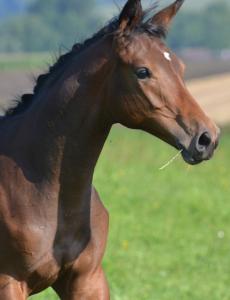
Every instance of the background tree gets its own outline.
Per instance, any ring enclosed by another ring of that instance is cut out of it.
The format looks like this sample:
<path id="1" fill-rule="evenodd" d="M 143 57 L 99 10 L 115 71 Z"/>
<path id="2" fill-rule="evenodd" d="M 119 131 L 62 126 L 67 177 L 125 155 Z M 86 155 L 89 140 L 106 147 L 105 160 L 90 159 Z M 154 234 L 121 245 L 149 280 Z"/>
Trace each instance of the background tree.
<path id="1" fill-rule="evenodd" d="M 215 50 L 226 48 L 230 48 L 229 22 L 230 18 L 230 6 L 225 2 L 215 2 L 204 9 L 200 11 L 192 11 L 184 12 L 178 15 L 173 26 L 173 30 L 170 32 L 168 40 L 170 45 L 175 49 L 179 49 L 189 47 L 200 47 L 209 48 Z"/>
<path id="2" fill-rule="evenodd" d="M 3 22 L 0 28 L 0 39 L 1 37 L 0 51 L 10 52 L 25 51 L 49 51 L 62 46 L 69 48 L 73 43 L 91 33 L 102 23 L 96 10 L 95 1 L 93 0 L 67 0 L 47 0 L 45 1 L 35 0 L 27 6 L 27 13 L 19 17 L 13 17 Z"/>
<path id="3" fill-rule="evenodd" d="M 1 18 L 0 25 L 0 52 L 15 52 L 24 51 L 28 52 L 35 51 L 52 51 L 61 48 L 68 49 L 76 42 L 84 39 L 95 32 L 98 28 L 104 24 L 107 17 L 105 11 L 100 11 L 97 7 L 105 8 L 106 0 L 43 0 L 0 0 L 0 13 L 5 11 L 4 17 Z M 224 1 L 216 1 L 198 10 L 182 10 L 175 20 L 173 28 L 169 35 L 168 40 L 171 47 L 175 49 L 179 49 L 189 47 L 203 47 L 215 50 L 226 48 L 230 48 L 229 28 L 230 12 L 230 5 Z M 6 14 L 7 8 L 10 13 L 11 17 L 6 18 Z M 22 7 L 18 6 L 20 2 Z"/>

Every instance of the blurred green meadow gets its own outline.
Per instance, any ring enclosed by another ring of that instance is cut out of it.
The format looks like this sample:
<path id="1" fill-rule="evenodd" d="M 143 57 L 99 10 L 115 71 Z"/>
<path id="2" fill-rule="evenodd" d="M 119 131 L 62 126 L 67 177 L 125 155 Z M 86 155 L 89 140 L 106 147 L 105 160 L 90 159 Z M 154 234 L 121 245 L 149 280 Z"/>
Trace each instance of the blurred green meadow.
<path id="1" fill-rule="evenodd" d="M 111 300 L 230 300 L 230 178 L 229 174 L 230 166 L 229 150 L 230 146 L 230 130 L 224 130 L 219 148 L 213 160 L 198 166 L 192 167 L 187 165 L 179 158 L 163 171 L 158 170 L 177 152 L 159 140 L 144 133 L 129 130 L 116 125 L 112 131 L 108 139 L 96 169 L 94 182 L 110 214 L 110 232 L 107 250 L 104 260 L 104 266 L 111 288 Z M 30 298 L 34 300 L 53 300 L 58 299 L 50 289 L 37 296 Z"/>
<path id="2" fill-rule="evenodd" d="M 25 70 L 34 70 L 42 68 L 47 65 L 47 66 L 54 61 L 55 61 L 55 56 L 57 55 L 51 55 L 51 53 L 45 52 L 43 53 L 24 53 L 8 54 L 0 53 L 0 71 L 4 71 Z"/>

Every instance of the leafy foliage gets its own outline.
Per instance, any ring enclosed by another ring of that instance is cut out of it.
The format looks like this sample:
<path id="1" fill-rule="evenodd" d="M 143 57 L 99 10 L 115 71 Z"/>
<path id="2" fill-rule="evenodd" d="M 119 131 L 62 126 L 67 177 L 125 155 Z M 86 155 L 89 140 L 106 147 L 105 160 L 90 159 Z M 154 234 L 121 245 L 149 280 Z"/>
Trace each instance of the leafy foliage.
<path id="1" fill-rule="evenodd" d="M 204 47 L 216 50 L 230 47 L 229 28 L 230 11 L 230 7 L 227 3 L 223 2 L 217 2 L 208 6 L 205 10 L 201 10 L 200 12 L 194 11 L 190 11 L 179 14 L 175 20 L 172 32 L 170 32 L 169 37 L 169 44 L 174 48 L 197 47 Z"/>
<path id="2" fill-rule="evenodd" d="M 100 12 L 96 4 L 96 0 L 48 0 L 44 1 L 36 0 L 23 0 L 24 6 L 26 5 L 27 9 L 27 14 L 19 14 L 6 19 L 4 17 L 0 23 L 0 52 L 16 52 L 49 51 L 64 46 L 67 50 L 77 41 L 82 40 L 94 32 L 105 23 L 106 14 Z M 206 47 L 215 50 L 226 48 L 230 48 L 229 30 L 230 8 L 229 4 L 224 1 L 217 1 L 202 9 L 194 11 L 190 10 L 182 10 L 178 15 L 168 37 L 169 43 L 174 49 L 178 49 L 186 47 Z M 14 2 L 17 0 L 10 0 L 7 5 Z M 0 8 L 4 1 L 0 0 Z M 104 7 L 102 2 L 100 7 Z"/>
<path id="3" fill-rule="evenodd" d="M 14 17 L 2 23 L 0 29 L 0 39 L 1 37 L 0 51 L 5 52 L 15 52 L 24 51 L 28 52 L 35 51 L 45 51 L 55 49 L 63 45 L 67 48 L 71 46 L 77 40 L 81 39 L 93 31 L 99 26 L 100 20 L 95 10 L 95 0 L 89 0 L 82 1 L 78 0 L 53 0 L 41 1 L 37 0 L 28 5 L 27 14 L 19 17 Z"/>

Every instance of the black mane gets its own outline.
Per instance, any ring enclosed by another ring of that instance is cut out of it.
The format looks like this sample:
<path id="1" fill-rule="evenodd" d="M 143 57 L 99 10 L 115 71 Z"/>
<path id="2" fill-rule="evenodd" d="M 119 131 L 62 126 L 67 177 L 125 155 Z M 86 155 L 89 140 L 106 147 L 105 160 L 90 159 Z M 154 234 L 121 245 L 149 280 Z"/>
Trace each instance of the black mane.
<path id="1" fill-rule="evenodd" d="M 74 45 L 70 51 L 60 56 L 54 64 L 54 65 L 50 66 L 48 72 L 44 74 L 39 75 L 34 86 L 33 93 L 29 94 L 23 94 L 20 99 L 14 100 L 15 106 L 8 109 L 5 114 L 7 116 L 13 116 L 22 113 L 29 108 L 33 101 L 35 96 L 41 89 L 48 78 L 66 63 L 66 61 L 73 57 L 74 55 L 78 54 L 83 51 L 91 45 L 107 34 L 111 33 L 116 30 L 118 24 L 118 20 L 116 19 L 111 21 L 108 25 L 103 28 L 90 38 L 86 40 L 82 43 L 78 43 L 74 44 Z"/>
<path id="2" fill-rule="evenodd" d="M 54 65 L 50 66 L 48 72 L 39 76 L 38 77 L 32 93 L 30 94 L 23 94 L 20 99 L 13 101 L 14 105 L 6 111 L 5 116 L 14 116 L 22 113 L 28 109 L 31 105 L 35 97 L 34 97 L 41 89 L 44 85 L 48 78 L 62 67 L 64 66 L 66 62 L 74 56 L 80 53 L 103 37 L 108 34 L 115 32 L 118 28 L 119 22 L 119 18 L 113 18 L 109 23 L 90 38 L 85 40 L 82 44 L 78 43 L 75 44 L 70 51 L 64 54 L 59 57 Z M 151 22 L 144 22 L 144 20 L 151 10 L 151 9 L 143 13 L 142 20 L 138 26 L 135 29 L 136 32 L 144 32 L 151 36 L 159 38 L 166 38 L 166 29 L 160 26 L 152 24 Z"/>

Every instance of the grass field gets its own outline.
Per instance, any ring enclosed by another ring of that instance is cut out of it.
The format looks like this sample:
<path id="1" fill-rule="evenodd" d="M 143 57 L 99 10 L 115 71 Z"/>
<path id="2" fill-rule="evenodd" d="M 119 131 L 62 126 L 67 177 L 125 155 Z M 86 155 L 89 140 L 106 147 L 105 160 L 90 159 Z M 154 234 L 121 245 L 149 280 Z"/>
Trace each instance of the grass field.
<path id="1" fill-rule="evenodd" d="M 30 53 L 12 54 L 1 54 L 0 52 L 0 71 L 19 70 L 32 70 L 41 68 L 47 65 L 53 61 L 55 56 L 49 53 L 34 53 L 28 54 Z"/>
<path id="2" fill-rule="evenodd" d="M 196 167 L 189 167 L 180 158 L 163 171 L 158 171 L 160 167 L 175 154 L 175 150 L 146 134 L 139 132 L 135 132 L 115 126 L 107 142 L 96 170 L 94 182 L 106 206 L 110 212 L 110 233 L 107 251 L 104 261 L 104 266 L 111 286 L 112 300 L 230 300 L 230 198 L 230 179 L 229 175 L 230 165 L 229 153 L 230 145 L 230 131 L 225 131 L 222 136 L 221 144 L 213 160 Z M 38 296 L 32 297 L 33 300 L 53 300 L 57 299 L 50 290 Z"/>

